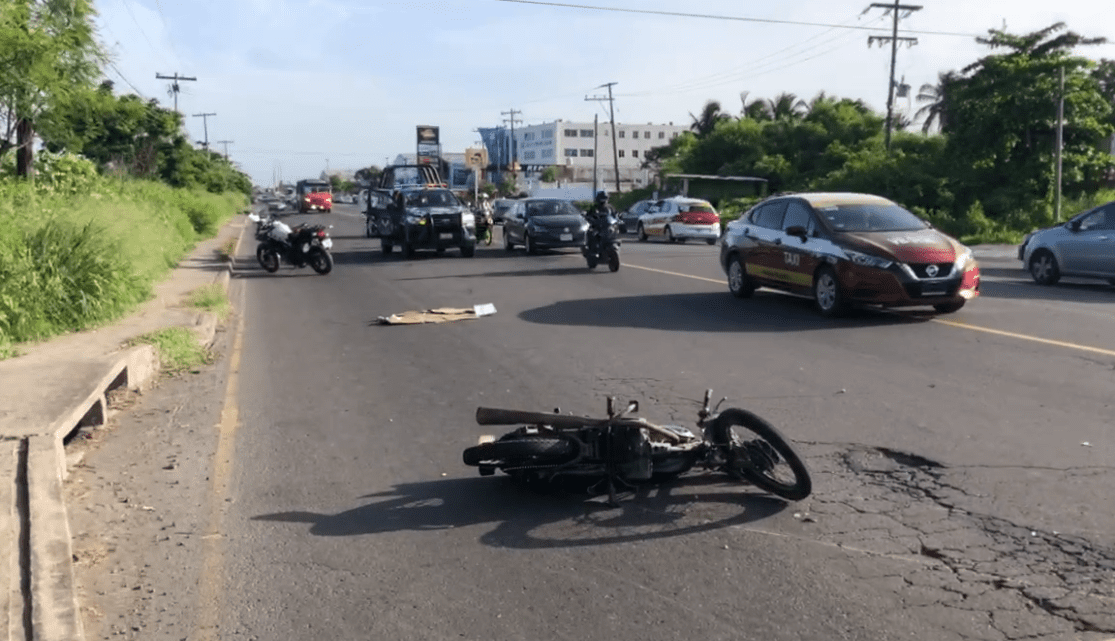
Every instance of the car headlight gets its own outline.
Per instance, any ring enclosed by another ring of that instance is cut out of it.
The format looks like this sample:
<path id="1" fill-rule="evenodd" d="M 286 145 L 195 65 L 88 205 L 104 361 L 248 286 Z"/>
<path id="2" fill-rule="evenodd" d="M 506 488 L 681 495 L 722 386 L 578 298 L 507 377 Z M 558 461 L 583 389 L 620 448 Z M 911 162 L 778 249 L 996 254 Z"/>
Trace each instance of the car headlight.
<path id="1" fill-rule="evenodd" d="M 461 214 L 461 219 L 462 225 L 469 227 L 475 227 L 475 215 L 470 211 L 464 210 Z"/>
<path id="2" fill-rule="evenodd" d="M 845 250 L 848 259 L 857 265 L 881 269 L 886 269 L 893 265 L 895 261 L 851 250 Z"/>
<path id="3" fill-rule="evenodd" d="M 974 256 L 972 250 L 965 246 L 958 254 L 954 264 L 954 273 L 962 273 L 968 270 L 974 262 Z"/>
<path id="4" fill-rule="evenodd" d="M 424 216 L 411 214 L 407 214 L 405 217 L 405 223 L 412 225 L 426 225 L 426 220 Z"/>
<path id="5" fill-rule="evenodd" d="M 580 231 L 583 232 L 587 232 L 590 226 L 588 222 L 587 221 L 583 221 L 580 226 Z"/>

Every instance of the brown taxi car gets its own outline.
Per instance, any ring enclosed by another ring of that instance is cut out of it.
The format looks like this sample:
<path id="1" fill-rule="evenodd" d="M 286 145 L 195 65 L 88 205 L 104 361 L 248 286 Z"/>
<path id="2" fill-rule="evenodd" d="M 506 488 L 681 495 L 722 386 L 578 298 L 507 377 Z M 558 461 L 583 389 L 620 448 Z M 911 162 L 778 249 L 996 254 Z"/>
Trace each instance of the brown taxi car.
<path id="1" fill-rule="evenodd" d="M 825 316 L 837 316 L 855 303 L 890 307 L 931 306 L 940 313 L 954 313 L 979 294 L 979 268 L 971 250 L 893 202 L 880 196 L 855 193 L 799 193 L 774 196 L 757 204 L 743 216 L 729 224 L 721 240 L 720 263 L 728 277 L 730 291 L 737 297 L 749 297 L 757 287 L 763 286 L 812 297 L 819 312 Z"/>

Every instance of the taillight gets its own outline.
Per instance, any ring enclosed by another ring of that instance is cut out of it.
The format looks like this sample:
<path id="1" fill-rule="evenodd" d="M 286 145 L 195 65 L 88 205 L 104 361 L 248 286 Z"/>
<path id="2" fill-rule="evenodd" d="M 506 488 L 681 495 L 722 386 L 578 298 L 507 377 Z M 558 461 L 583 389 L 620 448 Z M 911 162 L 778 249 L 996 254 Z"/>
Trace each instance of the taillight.
<path id="1" fill-rule="evenodd" d="M 326 234 L 324 230 L 318 230 L 316 234 L 318 238 L 325 238 Z"/>

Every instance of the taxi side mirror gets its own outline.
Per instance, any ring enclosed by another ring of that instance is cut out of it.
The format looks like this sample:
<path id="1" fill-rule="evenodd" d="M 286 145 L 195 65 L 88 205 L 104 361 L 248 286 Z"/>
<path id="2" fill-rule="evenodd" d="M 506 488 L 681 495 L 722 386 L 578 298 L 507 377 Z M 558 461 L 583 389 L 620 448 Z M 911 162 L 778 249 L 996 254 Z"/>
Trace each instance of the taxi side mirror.
<path id="1" fill-rule="evenodd" d="M 794 225 L 787 228 L 785 231 L 788 235 L 800 238 L 801 242 L 805 243 L 808 238 L 808 233 L 805 227 L 800 225 Z"/>

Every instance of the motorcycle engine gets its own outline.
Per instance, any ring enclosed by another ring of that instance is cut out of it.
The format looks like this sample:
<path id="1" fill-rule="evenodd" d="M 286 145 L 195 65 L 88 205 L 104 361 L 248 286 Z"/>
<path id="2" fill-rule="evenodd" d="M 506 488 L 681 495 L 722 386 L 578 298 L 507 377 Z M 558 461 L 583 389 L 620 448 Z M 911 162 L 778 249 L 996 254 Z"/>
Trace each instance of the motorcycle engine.
<path id="1" fill-rule="evenodd" d="M 653 471 L 651 455 L 651 448 L 648 429 L 631 427 L 622 429 L 616 429 L 612 431 L 609 445 L 610 456 L 623 477 L 632 480 L 650 480 Z"/>

